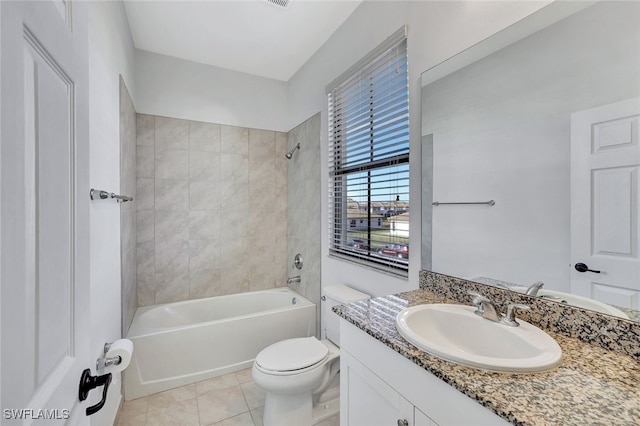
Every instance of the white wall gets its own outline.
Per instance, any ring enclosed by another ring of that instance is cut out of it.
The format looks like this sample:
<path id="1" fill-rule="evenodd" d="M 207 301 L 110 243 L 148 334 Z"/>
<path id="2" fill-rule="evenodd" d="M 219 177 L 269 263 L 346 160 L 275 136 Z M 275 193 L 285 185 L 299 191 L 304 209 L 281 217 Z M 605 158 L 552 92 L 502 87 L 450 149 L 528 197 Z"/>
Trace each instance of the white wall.
<path id="1" fill-rule="evenodd" d="M 292 128 L 286 118 L 286 82 L 256 76 L 197 63 L 136 49 L 135 60 L 136 110 L 140 113 L 236 126 L 281 131 L 286 131 Z"/>
<path id="2" fill-rule="evenodd" d="M 133 46 L 122 2 L 90 2 L 89 33 L 90 112 L 90 187 L 118 193 L 120 187 L 119 74 L 123 75 L 124 80 L 135 102 L 135 91 L 133 87 Z M 120 207 L 118 203 L 107 201 L 91 203 L 90 218 L 90 256 L 91 268 L 90 281 L 91 303 L 91 350 L 97 359 L 102 353 L 104 342 L 111 342 L 121 337 L 121 286 L 120 263 Z M 115 375 L 110 388 L 107 403 L 104 408 L 90 418 L 93 425 L 112 425 L 120 402 L 121 390 L 120 375 Z M 92 405 L 99 401 L 101 392 L 92 392 L 90 397 Z"/>
<path id="3" fill-rule="evenodd" d="M 410 87 L 411 199 L 413 200 L 410 227 L 412 234 L 409 279 L 404 280 L 328 257 L 328 243 L 326 238 L 322 238 L 322 285 L 345 283 L 373 295 L 389 294 L 418 287 L 418 272 L 420 268 L 420 237 L 421 233 L 419 204 L 420 190 L 420 74 L 425 70 L 528 15 L 549 3 L 549 1 L 515 2 L 434 2 L 366 1 L 361 4 L 348 19 L 323 46 L 288 82 L 288 125 L 289 129 L 320 110 L 322 116 L 321 131 L 321 170 L 327 170 L 327 101 L 324 87 L 404 24 L 408 25 L 408 50 Z M 322 236 L 328 235 L 327 180 L 326 172 L 322 172 L 321 182 L 322 194 Z"/>

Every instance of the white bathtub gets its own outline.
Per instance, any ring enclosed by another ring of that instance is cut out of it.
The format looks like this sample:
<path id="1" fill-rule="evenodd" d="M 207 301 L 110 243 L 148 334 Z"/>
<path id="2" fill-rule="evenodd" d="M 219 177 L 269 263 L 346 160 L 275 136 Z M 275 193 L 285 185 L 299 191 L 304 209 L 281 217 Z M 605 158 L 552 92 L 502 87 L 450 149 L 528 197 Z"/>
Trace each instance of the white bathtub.
<path id="1" fill-rule="evenodd" d="M 278 288 L 269 290 L 223 296 L 138 308 L 127 336 L 134 343 L 134 352 L 131 363 L 124 373 L 125 399 L 129 400 L 250 367 L 259 351 L 271 344 L 287 338 L 313 336 L 315 331 L 316 307 L 313 303 L 288 288 Z"/>

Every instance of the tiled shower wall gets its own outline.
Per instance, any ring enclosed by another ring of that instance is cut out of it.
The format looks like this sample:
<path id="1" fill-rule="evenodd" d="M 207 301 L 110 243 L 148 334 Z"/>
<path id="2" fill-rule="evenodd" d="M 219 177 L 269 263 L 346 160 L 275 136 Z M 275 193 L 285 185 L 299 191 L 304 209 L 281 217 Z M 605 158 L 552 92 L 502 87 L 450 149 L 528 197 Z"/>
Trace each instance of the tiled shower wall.
<path id="1" fill-rule="evenodd" d="M 287 142 L 285 133 L 139 114 L 137 120 L 137 272 L 138 305 L 141 306 L 286 286 L 287 244 L 287 161 L 284 156 Z"/>
<path id="2" fill-rule="evenodd" d="M 316 304 L 317 322 L 317 335 L 320 336 L 320 277 L 321 229 L 320 214 L 321 210 L 320 199 L 321 182 L 320 163 L 320 112 L 287 133 L 288 147 L 292 148 L 300 142 L 300 149 L 295 152 L 288 165 L 288 227 L 289 235 L 287 265 L 288 276 L 300 275 L 302 281 L 298 284 L 292 284 L 291 288 Z M 292 262 L 297 253 L 301 254 L 304 260 L 304 267 L 300 270 L 296 269 Z"/>
<path id="3" fill-rule="evenodd" d="M 130 96 L 122 78 L 120 78 L 120 115 L 119 119 L 120 129 L 120 194 L 133 197 L 133 202 L 120 203 L 120 216 L 121 224 L 120 229 L 121 261 L 121 302 L 122 316 L 121 320 L 122 336 L 126 336 L 137 307 L 136 272 L 136 212 L 135 205 L 137 201 L 136 186 L 136 113 Z"/>

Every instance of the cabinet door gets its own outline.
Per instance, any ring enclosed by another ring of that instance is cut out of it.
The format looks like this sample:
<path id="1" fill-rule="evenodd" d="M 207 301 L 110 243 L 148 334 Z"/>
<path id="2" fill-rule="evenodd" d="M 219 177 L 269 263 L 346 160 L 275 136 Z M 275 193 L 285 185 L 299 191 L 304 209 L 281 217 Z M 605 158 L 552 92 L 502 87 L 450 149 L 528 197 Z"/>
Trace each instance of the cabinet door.
<path id="1" fill-rule="evenodd" d="M 413 406 L 396 391 L 365 367 L 346 353 L 342 351 L 341 356 L 341 425 L 352 426 L 414 426 L 413 417 Z"/>
<path id="2" fill-rule="evenodd" d="M 430 419 L 430 418 L 417 408 L 415 408 L 414 413 L 414 426 L 439 426 L 437 423 Z"/>

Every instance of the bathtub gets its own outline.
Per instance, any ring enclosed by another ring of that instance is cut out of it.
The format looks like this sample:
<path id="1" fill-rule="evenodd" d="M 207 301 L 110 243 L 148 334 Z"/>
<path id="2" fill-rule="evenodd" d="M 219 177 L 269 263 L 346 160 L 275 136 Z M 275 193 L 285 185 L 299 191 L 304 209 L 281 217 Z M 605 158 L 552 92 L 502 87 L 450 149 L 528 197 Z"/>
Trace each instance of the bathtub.
<path id="1" fill-rule="evenodd" d="M 268 290 L 237 294 L 138 308 L 127 335 L 134 345 L 134 351 L 130 365 L 124 372 L 124 385 L 125 399 L 129 400 L 247 368 L 251 366 L 258 352 L 267 346 L 283 339 L 315 335 L 316 305 L 286 287 Z"/>

